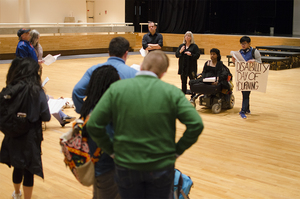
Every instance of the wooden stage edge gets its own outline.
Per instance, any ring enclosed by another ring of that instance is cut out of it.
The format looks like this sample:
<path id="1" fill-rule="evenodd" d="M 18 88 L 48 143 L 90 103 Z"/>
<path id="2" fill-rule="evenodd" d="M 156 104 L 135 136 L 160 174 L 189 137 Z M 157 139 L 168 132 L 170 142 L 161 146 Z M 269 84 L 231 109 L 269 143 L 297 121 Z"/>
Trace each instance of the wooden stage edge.
<path id="1" fill-rule="evenodd" d="M 111 39 L 118 36 L 122 36 L 129 40 L 131 49 L 136 50 L 142 47 L 142 38 L 145 33 L 126 33 L 104 34 L 84 34 L 73 33 L 75 34 L 49 35 L 41 35 L 40 42 L 45 52 L 60 52 L 70 54 L 82 54 L 88 50 L 92 53 L 99 53 L 103 52 L 103 49 L 107 49 Z M 194 34 L 194 39 L 199 48 L 204 49 L 204 54 L 208 55 L 211 48 L 217 48 L 221 51 L 221 55 L 226 55 L 230 54 L 230 51 L 235 51 L 241 48 L 238 40 L 244 35 L 228 35 L 206 34 Z M 252 40 L 251 45 L 253 47 L 258 46 L 275 45 L 279 45 L 300 46 L 300 37 L 286 37 L 264 36 L 250 36 Z M 14 55 L 18 41 L 17 37 L 9 36 L 0 36 L 0 59 L 7 59 Z M 164 39 L 163 43 L 166 51 L 171 50 L 172 51 L 178 47 L 183 41 L 184 34 L 172 34 L 162 33 Z"/>

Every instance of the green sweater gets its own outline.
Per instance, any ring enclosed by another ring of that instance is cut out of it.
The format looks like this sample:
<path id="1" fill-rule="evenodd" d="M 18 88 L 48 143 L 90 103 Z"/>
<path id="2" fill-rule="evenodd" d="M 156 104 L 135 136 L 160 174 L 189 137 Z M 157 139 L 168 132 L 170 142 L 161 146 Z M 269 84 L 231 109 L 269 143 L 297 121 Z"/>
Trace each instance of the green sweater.
<path id="1" fill-rule="evenodd" d="M 149 75 L 137 75 L 135 78 L 118 81 L 112 84 L 102 97 L 94 109 L 87 124 L 87 129 L 89 134 L 99 147 L 109 154 L 115 154 L 114 160 L 116 164 L 130 169 L 147 171 L 163 169 L 172 166 L 175 162 L 176 154 L 180 155 L 189 147 L 196 142 L 203 129 L 203 123 L 198 113 L 185 97 L 181 90 L 174 86 L 164 82 L 157 78 Z M 186 126 L 186 130 L 179 141 L 175 144 L 176 122 L 177 117 Z M 112 120 L 115 132 L 113 141 L 106 133 L 105 127 Z"/>

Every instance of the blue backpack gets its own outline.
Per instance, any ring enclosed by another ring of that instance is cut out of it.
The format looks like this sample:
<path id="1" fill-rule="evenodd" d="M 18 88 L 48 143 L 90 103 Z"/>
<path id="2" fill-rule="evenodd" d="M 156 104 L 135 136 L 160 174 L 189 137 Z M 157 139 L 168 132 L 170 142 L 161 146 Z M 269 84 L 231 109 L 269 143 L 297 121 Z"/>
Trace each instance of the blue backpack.
<path id="1" fill-rule="evenodd" d="M 189 195 L 191 187 L 193 184 L 193 182 L 190 177 L 186 175 L 179 171 L 180 170 L 175 169 L 174 184 L 174 199 L 189 199 L 188 195 Z"/>

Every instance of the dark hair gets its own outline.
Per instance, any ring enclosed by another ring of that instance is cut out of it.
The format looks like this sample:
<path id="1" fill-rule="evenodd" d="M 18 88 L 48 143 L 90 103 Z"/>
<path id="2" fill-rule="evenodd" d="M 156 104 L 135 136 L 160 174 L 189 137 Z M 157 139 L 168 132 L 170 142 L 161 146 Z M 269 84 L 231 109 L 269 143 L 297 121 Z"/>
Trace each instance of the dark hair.
<path id="1" fill-rule="evenodd" d="M 157 24 L 153 21 L 148 21 L 148 24 L 153 23 L 154 25 L 155 27 L 156 25 Z"/>
<path id="2" fill-rule="evenodd" d="M 121 58 L 129 49 L 129 45 L 130 47 L 128 40 L 122 37 L 115 37 L 110 41 L 109 48 L 109 55 L 112 56 L 120 57 Z"/>
<path id="3" fill-rule="evenodd" d="M 7 75 L 6 85 L 11 84 L 13 85 L 16 84 L 20 81 L 23 81 L 29 86 L 31 93 L 32 96 L 37 95 L 42 88 L 41 85 L 41 72 L 40 65 L 34 59 L 30 58 L 15 58 L 12 62 Z"/>
<path id="4" fill-rule="evenodd" d="M 220 50 L 216 48 L 212 48 L 210 51 L 211 54 L 213 52 L 217 54 L 217 61 L 220 61 L 221 59 Z"/>
<path id="5" fill-rule="evenodd" d="M 249 43 L 251 42 L 251 41 L 250 37 L 246 36 L 244 36 L 240 39 L 240 43 L 247 41 L 245 42 Z"/>
<path id="6" fill-rule="evenodd" d="M 119 75 L 117 71 L 113 66 L 109 65 L 106 65 L 99 67 L 93 71 L 92 75 L 86 90 L 85 95 L 87 96 L 83 104 L 82 108 L 80 112 L 81 113 L 81 117 L 85 118 L 89 115 L 90 111 L 94 108 L 104 93 L 109 87 L 112 83 L 120 79 Z"/>
<path id="7" fill-rule="evenodd" d="M 20 57 L 16 57 L 11 63 L 11 64 L 6 77 L 6 85 L 10 84 L 11 81 L 12 83 L 12 78 L 13 78 L 12 76 L 15 70 L 23 59 Z"/>

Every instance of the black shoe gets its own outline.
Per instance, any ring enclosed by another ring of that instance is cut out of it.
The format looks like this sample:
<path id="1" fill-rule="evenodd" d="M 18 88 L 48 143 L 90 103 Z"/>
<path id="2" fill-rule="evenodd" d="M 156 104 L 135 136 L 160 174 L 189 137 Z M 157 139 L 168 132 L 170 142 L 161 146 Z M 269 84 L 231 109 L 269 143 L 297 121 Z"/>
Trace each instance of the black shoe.
<path id="1" fill-rule="evenodd" d="M 75 120 L 77 118 L 69 116 L 68 115 L 62 118 L 63 122 L 62 124 L 61 122 L 61 126 L 64 127 L 65 125 L 66 124 L 67 124 Z"/>

